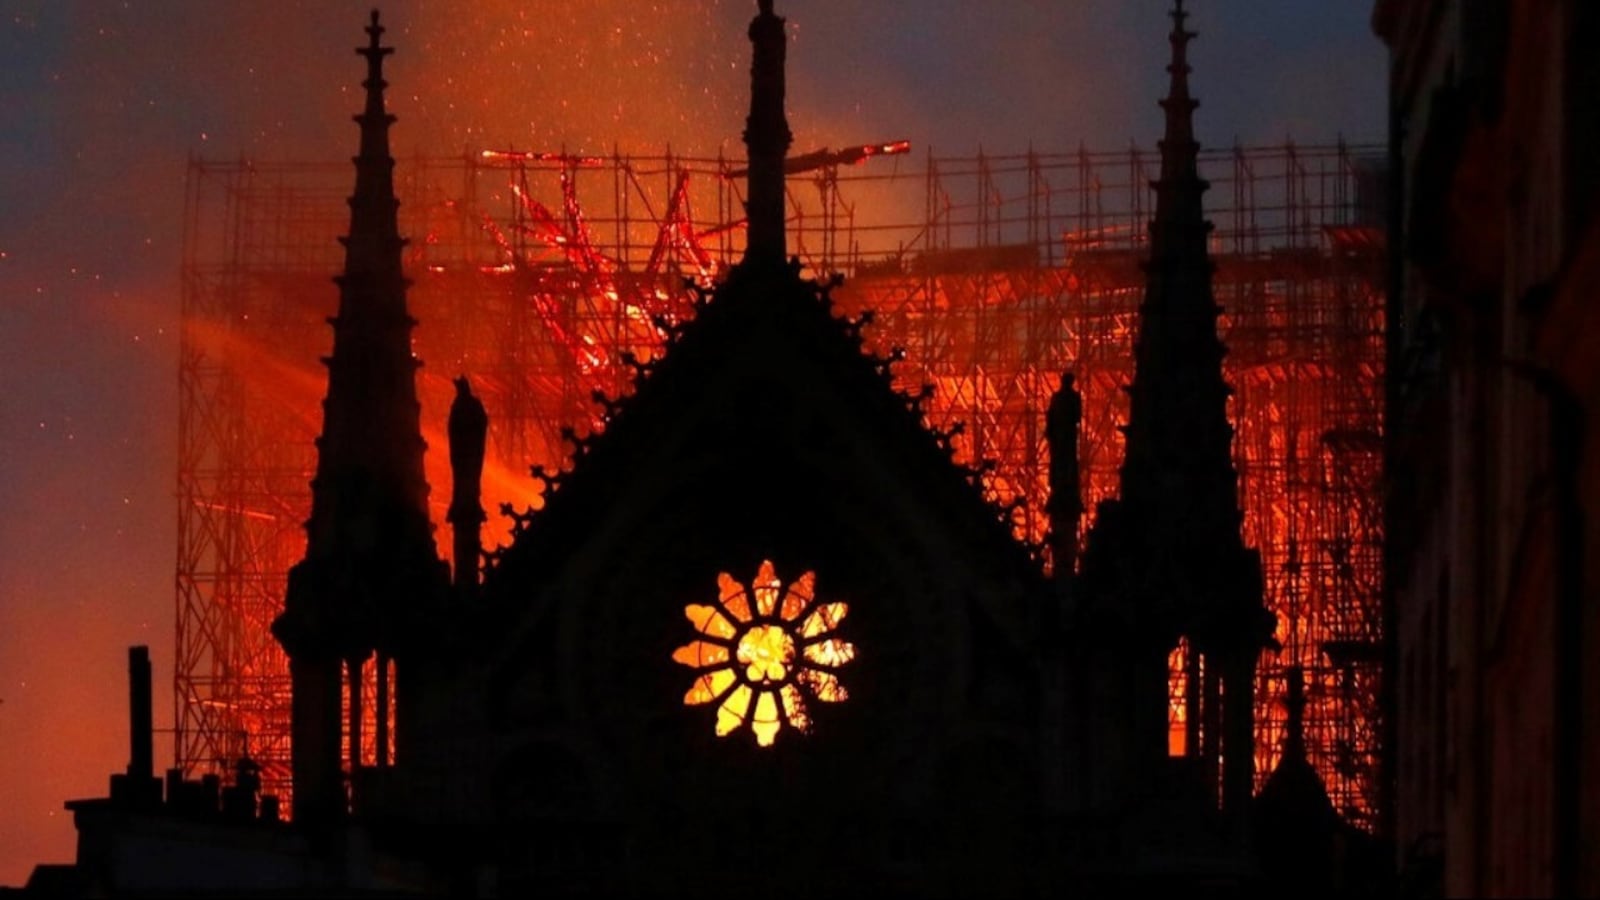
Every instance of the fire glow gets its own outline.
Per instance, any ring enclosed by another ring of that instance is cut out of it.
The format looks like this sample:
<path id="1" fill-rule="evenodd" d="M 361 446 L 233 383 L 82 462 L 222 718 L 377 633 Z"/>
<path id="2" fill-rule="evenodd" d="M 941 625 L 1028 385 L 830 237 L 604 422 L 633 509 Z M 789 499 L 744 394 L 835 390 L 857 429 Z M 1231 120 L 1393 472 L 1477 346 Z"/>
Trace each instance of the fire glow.
<path id="1" fill-rule="evenodd" d="M 947 439 L 956 462 L 982 467 L 986 492 L 1023 542 L 1044 542 L 1049 461 L 1043 416 L 1063 370 L 1074 368 L 1085 407 L 1079 450 L 1086 508 L 1115 494 L 1136 310 L 1141 292 L 1142 208 L 1149 156 L 1033 155 L 938 161 L 938 178 L 924 171 L 888 185 L 841 159 L 808 176 L 791 177 L 789 229 L 797 254 L 809 272 L 845 271 L 850 278 L 833 295 L 840 315 L 876 314 L 863 335 L 906 395 L 925 395 L 926 424 Z M 416 161 L 402 175 L 404 229 L 417 237 L 408 252 L 419 377 L 434 521 L 443 522 L 449 477 L 443 427 L 456 375 L 466 373 L 491 414 L 484 505 L 511 511 L 540 507 L 541 481 L 523 475 L 531 464 L 555 471 L 569 464 L 572 437 L 604 428 L 611 400 L 625 395 L 674 327 L 694 314 L 683 278 L 705 285 L 742 249 L 742 202 L 725 161 L 666 157 L 590 158 L 565 154 Z M 1379 529 L 1377 436 L 1381 428 L 1381 259 L 1304 222 L 1346 222 L 1350 209 L 1328 201 L 1288 211 L 1279 223 L 1252 205 L 1217 210 L 1218 301 L 1222 302 L 1246 542 L 1261 549 L 1282 652 L 1265 656 L 1258 675 L 1258 777 L 1271 770 L 1282 743 L 1284 666 L 1307 671 L 1307 749 L 1341 811 L 1359 823 L 1370 821 L 1375 794 Z M 299 557 L 322 374 L 314 362 L 329 340 L 321 319 L 337 295 L 305 291 L 338 266 L 333 240 L 311 232 L 293 238 L 304 254 L 252 273 L 251 291 L 225 297 L 198 280 L 186 301 L 186 346 L 236 379 L 232 394 L 210 385 L 198 368 L 183 379 L 196 393 L 183 429 L 190 458 L 213 458 L 222 477 L 208 483 L 199 471 L 180 493 L 188 509 L 185 559 L 212 559 L 211 534 L 239 532 L 254 555 L 224 562 L 251 576 L 208 583 L 180 570 L 179 647 L 203 643 L 202 618 L 226 623 L 233 657 L 217 675 L 179 671 L 180 755 L 190 766 L 236 754 L 235 735 L 247 734 L 270 789 L 285 790 L 288 705 L 282 658 L 265 629 L 282 604 L 281 574 Z M 263 224 L 314 201 L 304 169 L 197 167 Z M 1277 167 L 1355 182 L 1359 169 L 1345 149 L 1265 148 L 1241 157 L 1233 176 Z M 779 716 L 781 692 L 764 713 L 753 685 L 730 728 L 758 720 L 768 742 L 807 717 Z M 1173 656 L 1172 750 L 1202 736 L 1185 721 L 1186 661 L 1180 651 Z M 337 193 L 348 171 L 330 165 L 320 228 L 331 237 L 343 228 Z M 492 514 L 483 535 L 488 548 L 509 542 L 514 521 Z M 923 219 L 903 220 L 906 187 L 926 190 Z M 780 635 L 750 633 L 749 650 L 783 651 Z M 1057 207 L 1022 205 L 1053 182 Z M 220 415 L 238 425 L 224 439 L 203 426 Z M 230 510 L 271 511 L 267 523 Z M 257 385 L 264 372 L 290 373 Z M 1220 154 L 1208 166 L 1236 164 Z"/>
<path id="2" fill-rule="evenodd" d="M 4 693 L 13 776 L 5 817 L 14 884 L 39 860 L 71 856 L 71 826 L 58 801 L 100 787 L 103 773 L 124 763 L 111 729 L 124 713 L 117 656 L 128 641 L 150 639 L 159 673 L 173 660 L 184 685 L 176 712 L 188 774 L 226 767 L 247 731 L 250 751 L 270 763 L 288 747 L 252 716 L 288 703 L 262 624 L 282 605 L 281 568 L 299 557 L 307 477 L 299 451 L 318 425 L 328 331 L 320 322 L 349 183 L 357 86 L 352 27 L 371 6 L 287 0 L 270 4 L 24 4 L 13 25 L 33 51 L 11 61 L 22 71 L 11 108 L 23 167 L 43 177 L 19 180 L 21 227 L 1 252 L 25 325 L 12 330 L 13 401 L 50 419 L 48 433 L 19 437 L 13 466 L 23 475 L 9 533 L 15 594 L 36 602 L 11 604 L 9 670 L 27 677 Z M 443 220 L 446 200 L 471 210 L 459 180 L 412 178 L 418 155 L 504 147 L 611 158 L 614 152 L 737 153 L 746 98 L 748 0 L 529 2 L 525 0 L 396 0 L 382 4 L 396 45 L 390 81 L 406 217 L 427 209 L 446 247 L 407 268 L 427 300 L 455 279 L 509 292 L 528 272 L 485 249 L 474 217 L 461 222 L 485 252 L 459 253 Z M 906 178 L 891 192 L 846 185 L 862 211 L 897 208 L 896 221 L 922 223 L 922 137 L 945 149 L 1017 147 L 1046 122 L 1075 145 L 1118 147 L 1126 133 L 1150 133 L 1153 66 L 1139 66 L 1082 24 L 1096 4 L 1058 6 L 1047 16 L 1002 13 L 982 18 L 1002 54 L 963 53 L 977 35 L 954 19 L 923 35 L 945 68 L 988 95 L 965 109 L 904 80 L 921 74 L 881 43 L 905 12 L 896 4 L 825 4 L 794 19 L 794 151 L 912 134 L 918 152 L 845 167 L 846 172 Z M 183 456 L 174 461 L 172 370 L 178 336 L 173 265 L 186 205 L 174 168 L 194 152 L 213 160 L 329 160 L 333 177 L 314 203 L 277 208 L 243 194 L 240 239 L 224 246 L 224 228 L 189 230 L 200 246 L 183 267 L 188 323 L 237 331 L 236 354 L 184 362 Z M 558 464 L 561 443 L 554 427 L 508 426 L 495 437 L 485 478 L 491 544 L 509 532 L 496 503 L 538 504 L 528 463 Z M 707 202 L 664 244 L 663 257 L 680 258 L 690 234 L 720 263 L 721 237 L 742 227 Z M 1292 101 L 1253 110 L 1242 134 L 1276 136 L 1317 87 L 1319 59 L 1301 69 Z M 679 298 L 672 269 L 647 307 L 620 306 L 641 333 Z M 255 276 L 302 275 L 297 302 L 254 304 Z M 531 421 L 525 385 L 494 374 L 504 385 L 496 419 Z M 975 423 L 983 453 L 1026 460 L 1025 441 Z M 165 589 L 173 580 L 173 515 L 181 522 L 176 658 Z M 419 350 L 428 380 L 457 372 L 425 333 Z M 447 496 L 441 432 L 429 426 L 434 500 Z M 543 388 L 587 403 L 581 379 L 548 378 Z M 476 381 L 499 348 L 482 345 L 462 361 Z M 968 389 L 977 379 L 937 373 L 940 397 Z M 77 416 L 75 443 L 37 442 L 65 434 L 57 415 Z M 94 547 L 95 566 L 73 565 L 75 543 Z M 476 197 L 485 207 L 510 181 L 499 177 Z M 430 332 L 449 305 L 418 309 Z M 808 261 L 823 253 L 820 232 L 806 232 Z M 559 214 L 559 192 L 539 186 L 535 195 Z M 432 226 L 406 225 L 417 252 Z M 605 327 L 578 329 L 610 350 Z M 1345 133 L 1376 133 L 1345 113 Z M 1052 174 L 1057 201 L 1073 174 Z M 169 508 L 179 465 L 181 506 Z M 164 703 L 159 741 L 171 740 Z M 979 393 L 1015 405 L 991 385 Z"/>

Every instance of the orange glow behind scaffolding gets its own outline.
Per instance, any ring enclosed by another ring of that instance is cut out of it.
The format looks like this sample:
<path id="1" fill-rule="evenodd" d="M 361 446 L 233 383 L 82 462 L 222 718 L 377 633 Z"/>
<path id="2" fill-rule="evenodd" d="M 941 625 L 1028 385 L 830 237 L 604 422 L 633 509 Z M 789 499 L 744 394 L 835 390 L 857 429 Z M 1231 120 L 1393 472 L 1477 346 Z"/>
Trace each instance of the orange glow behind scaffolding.
<path id="1" fill-rule="evenodd" d="M 811 272 L 847 275 L 835 298 L 843 313 L 874 312 L 867 336 L 878 353 L 906 350 L 892 371 L 908 394 L 931 384 L 930 426 L 965 425 L 954 441 L 960 461 L 989 465 L 984 484 L 1025 542 L 1044 539 L 1048 461 L 1043 415 L 1063 369 L 1074 368 L 1085 405 L 1079 450 L 1087 509 L 1115 492 L 1142 274 L 1139 268 L 1158 157 L 1141 151 L 912 160 L 898 142 L 856 159 L 818 153 L 819 167 L 789 179 L 791 249 Z M 1377 814 L 1381 386 L 1383 321 L 1380 152 L 1370 148 L 1288 146 L 1204 153 L 1224 328 L 1246 540 L 1262 550 L 1268 595 L 1284 650 L 1265 656 L 1257 676 L 1258 781 L 1272 769 L 1283 737 L 1282 670 L 1299 664 L 1307 673 L 1306 747 L 1342 814 L 1368 828 Z M 684 278 L 707 284 L 743 249 L 740 161 L 494 151 L 399 161 L 413 315 L 435 522 L 442 522 L 450 484 L 443 428 L 456 374 L 469 374 L 491 417 L 484 506 L 538 507 L 539 484 L 527 467 L 565 465 L 571 437 L 597 427 L 604 398 L 628 391 L 635 363 L 659 353 L 668 326 L 692 313 Z M 322 319 L 334 309 L 348 165 L 191 164 L 184 269 L 177 621 L 177 760 L 187 771 L 222 771 L 245 749 L 262 764 L 266 790 L 287 793 L 289 685 L 284 660 L 266 628 L 282 606 L 285 572 L 302 554 L 323 372 L 316 362 L 332 340 Z M 1173 653 L 1172 749 L 1196 733 L 1184 722 L 1185 659 Z M 486 546 L 507 542 L 512 520 L 490 515 Z"/>

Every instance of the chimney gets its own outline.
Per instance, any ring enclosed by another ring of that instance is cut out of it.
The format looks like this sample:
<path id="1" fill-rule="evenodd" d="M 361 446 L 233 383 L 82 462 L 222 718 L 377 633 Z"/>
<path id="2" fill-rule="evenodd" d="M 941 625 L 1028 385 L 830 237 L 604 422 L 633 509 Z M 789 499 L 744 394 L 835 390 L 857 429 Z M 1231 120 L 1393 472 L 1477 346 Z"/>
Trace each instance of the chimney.
<path id="1" fill-rule="evenodd" d="M 130 749 L 129 762 L 125 773 L 113 773 L 110 780 L 110 793 L 113 803 L 124 809 L 152 810 L 160 807 L 162 798 L 162 781 L 154 776 L 151 669 L 148 646 L 135 646 L 128 649 L 130 733 Z"/>
<path id="2" fill-rule="evenodd" d="M 128 660 L 130 698 L 130 760 L 127 771 L 130 779 L 142 784 L 154 779 L 153 758 L 152 677 L 148 646 L 129 647 Z"/>

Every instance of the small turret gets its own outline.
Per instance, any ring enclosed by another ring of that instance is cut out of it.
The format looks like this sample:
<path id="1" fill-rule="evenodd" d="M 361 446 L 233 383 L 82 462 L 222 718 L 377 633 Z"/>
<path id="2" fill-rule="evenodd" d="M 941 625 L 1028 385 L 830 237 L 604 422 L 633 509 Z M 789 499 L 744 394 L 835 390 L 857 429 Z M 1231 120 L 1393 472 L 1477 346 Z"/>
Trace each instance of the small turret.
<path id="1" fill-rule="evenodd" d="M 1292 665 L 1284 670 L 1287 720 L 1280 761 L 1253 802 L 1255 819 L 1254 846 L 1264 874 L 1272 886 L 1312 884 L 1327 897 L 1345 895 L 1338 878 L 1361 864 L 1352 865 L 1347 853 L 1362 844 L 1364 836 L 1342 821 L 1330 799 L 1323 781 L 1306 757 L 1303 725 L 1306 700 L 1303 669 Z"/>

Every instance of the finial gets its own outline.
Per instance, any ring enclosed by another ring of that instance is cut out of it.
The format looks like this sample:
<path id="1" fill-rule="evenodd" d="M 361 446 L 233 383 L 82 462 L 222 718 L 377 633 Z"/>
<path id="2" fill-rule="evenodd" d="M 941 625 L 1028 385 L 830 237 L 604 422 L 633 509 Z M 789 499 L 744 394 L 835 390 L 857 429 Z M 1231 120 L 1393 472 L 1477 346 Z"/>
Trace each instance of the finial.
<path id="1" fill-rule="evenodd" d="M 784 160 L 792 139 L 784 111 L 786 38 L 783 19 L 773 13 L 773 0 L 758 0 L 758 16 L 750 23 L 749 36 L 752 43 L 751 102 L 744 135 L 749 160 L 747 202 L 748 236 L 745 257 L 747 262 L 759 260 L 762 265 L 780 266 L 786 256 L 785 225 Z"/>
<path id="2" fill-rule="evenodd" d="M 1185 24 L 1190 14 L 1186 11 L 1183 0 L 1174 0 L 1175 5 L 1170 15 L 1174 22 L 1173 41 L 1186 41 L 1196 36 L 1186 29 Z"/>
<path id="3" fill-rule="evenodd" d="M 1174 22 L 1173 40 L 1186 42 L 1196 36 L 1185 28 L 1186 19 L 1191 15 L 1186 11 L 1183 0 L 1174 0 L 1174 7 L 1170 15 Z"/>
<path id="4" fill-rule="evenodd" d="M 383 59 L 394 52 L 393 48 L 382 46 L 381 37 L 386 30 L 380 23 L 380 13 L 378 9 L 372 9 L 370 17 L 370 23 L 365 29 L 370 38 L 369 45 L 356 48 L 356 53 L 366 58 L 368 65 L 368 77 L 363 83 L 368 92 L 366 115 L 374 117 L 384 116 L 382 91 L 387 85 L 383 78 Z"/>
<path id="5" fill-rule="evenodd" d="M 1188 44 L 1197 35 L 1185 27 L 1186 13 L 1183 0 L 1175 0 L 1172 13 L 1173 29 L 1170 35 L 1171 59 L 1167 67 L 1170 77 L 1168 95 L 1160 104 L 1167 110 L 1167 133 L 1162 145 L 1165 158 L 1168 150 L 1183 150 L 1192 142 L 1193 128 L 1191 116 L 1198 103 L 1190 94 L 1188 79 L 1191 69 L 1187 57 Z"/>
<path id="6" fill-rule="evenodd" d="M 367 58 L 370 64 L 369 75 L 369 82 L 381 82 L 381 66 L 383 57 L 394 53 L 393 48 L 382 46 L 381 37 L 386 30 L 380 23 L 380 10 L 372 9 L 370 23 L 365 29 L 371 39 L 366 47 L 357 47 L 356 53 Z M 368 83 L 369 88 L 375 86 Z"/>

